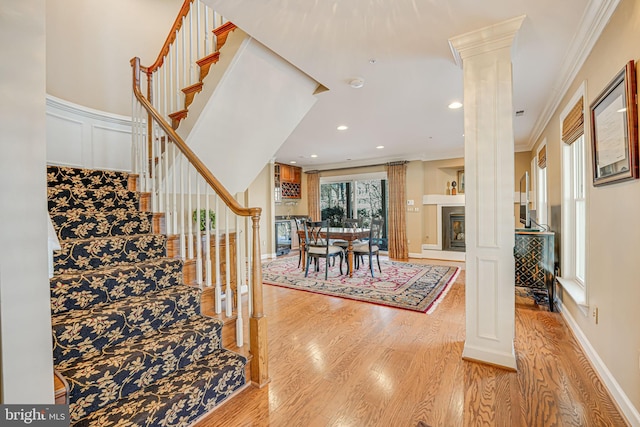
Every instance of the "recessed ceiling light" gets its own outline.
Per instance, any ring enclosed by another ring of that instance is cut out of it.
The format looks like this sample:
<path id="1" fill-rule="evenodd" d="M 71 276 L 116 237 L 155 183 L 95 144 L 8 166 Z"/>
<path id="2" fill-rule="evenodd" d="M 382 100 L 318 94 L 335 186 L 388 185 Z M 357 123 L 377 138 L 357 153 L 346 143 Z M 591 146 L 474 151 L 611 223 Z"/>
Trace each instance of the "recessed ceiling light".
<path id="1" fill-rule="evenodd" d="M 348 129 L 348 126 L 344 125 L 339 125 L 336 130 L 343 131 Z"/>
<path id="2" fill-rule="evenodd" d="M 290 161 L 290 164 L 294 164 L 298 163 L 294 160 Z"/>
<path id="3" fill-rule="evenodd" d="M 457 101 L 455 101 L 448 105 L 448 108 L 453 109 L 458 109 L 462 107 L 463 105 L 463 104 Z"/>
<path id="4" fill-rule="evenodd" d="M 385 147 L 382 145 L 380 145 L 375 147 L 378 149 L 382 149 Z"/>
<path id="5" fill-rule="evenodd" d="M 370 64 L 374 64 L 378 61 L 374 58 L 371 58 L 369 61 Z"/>
<path id="6" fill-rule="evenodd" d="M 349 82 L 349 84 L 351 87 L 356 89 L 361 88 L 364 86 L 364 80 L 362 77 L 358 77 L 353 79 Z"/>
<path id="7" fill-rule="evenodd" d="M 317 154 L 313 154 L 309 157 L 313 158 L 317 158 L 319 156 Z"/>

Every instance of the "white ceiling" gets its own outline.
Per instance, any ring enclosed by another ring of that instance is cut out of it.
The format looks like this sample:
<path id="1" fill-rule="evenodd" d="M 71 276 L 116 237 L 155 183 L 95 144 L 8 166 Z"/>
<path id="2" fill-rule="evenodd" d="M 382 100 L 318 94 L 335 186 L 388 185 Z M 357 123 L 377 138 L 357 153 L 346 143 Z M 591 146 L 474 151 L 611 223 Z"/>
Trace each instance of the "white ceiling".
<path id="1" fill-rule="evenodd" d="M 306 169 L 315 169 L 372 164 L 393 160 L 433 159 L 463 156 L 463 110 L 449 110 L 448 104 L 463 97 L 462 71 L 455 62 L 447 41 L 452 37 L 522 15 L 526 16 L 517 37 L 513 60 L 515 145 L 518 151 L 530 149 L 592 45 L 619 0 L 268 0 L 208 0 L 223 15 L 261 42 L 325 86 L 330 90 L 317 95 L 319 100 L 277 152 L 276 161 L 285 162 L 295 161 Z M 348 83 L 359 76 L 366 81 L 361 89 L 352 89 Z M 341 123 L 350 127 L 345 131 L 335 130 Z M 515 117 L 517 110 L 524 110 L 523 116 Z"/>

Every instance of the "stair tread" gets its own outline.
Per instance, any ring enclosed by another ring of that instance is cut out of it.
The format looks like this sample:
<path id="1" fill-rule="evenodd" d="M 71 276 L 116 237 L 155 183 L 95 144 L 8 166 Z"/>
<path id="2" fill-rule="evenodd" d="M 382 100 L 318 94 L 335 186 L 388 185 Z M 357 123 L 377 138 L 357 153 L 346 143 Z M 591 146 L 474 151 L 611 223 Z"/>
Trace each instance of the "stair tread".
<path id="1" fill-rule="evenodd" d="M 60 241 L 61 249 L 54 254 L 54 268 L 55 274 L 61 274 L 84 270 L 94 270 L 106 266 L 127 265 L 147 260 L 166 256 L 166 236 L 159 234 L 144 234 L 128 236 L 112 236 L 89 239 L 69 239 Z"/>
<path id="2" fill-rule="evenodd" d="M 173 287 L 148 293 L 143 296 L 131 297 L 101 306 L 97 305 L 85 310 L 74 310 L 58 314 L 52 315 L 53 347 L 53 354 L 56 365 L 63 367 L 73 362 L 83 355 L 94 352 L 127 340 L 127 339 L 147 334 L 180 320 L 200 314 L 200 289 L 185 285 L 178 285 Z"/>
<path id="3" fill-rule="evenodd" d="M 84 409 L 93 411 L 133 392 L 142 387 L 146 387 L 177 370 L 183 368 L 194 360 L 205 357 L 221 347 L 221 335 L 222 323 L 215 319 L 199 316 L 173 323 L 170 328 L 162 328 L 150 334 L 104 349 L 100 352 L 86 355 L 64 370 L 57 367 L 59 373 L 64 376 L 69 386 L 69 395 L 72 402 L 71 412 L 75 411 L 74 405 L 81 405 Z M 90 407 L 84 407 L 88 402 Z"/>
<path id="4" fill-rule="evenodd" d="M 133 211 L 139 210 L 139 193 L 123 189 L 116 189 L 105 187 L 95 189 L 82 187 L 54 186 L 47 187 L 48 197 L 48 209 L 50 213 L 54 213 L 63 212 L 72 209 L 97 210 L 118 209 L 127 209 Z"/>
<path id="5" fill-rule="evenodd" d="M 121 209 L 108 211 L 102 210 L 83 210 L 75 209 L 51 214 L 51 218 L 59 240 L 97 238 L 120 235 L 150 234 L 153 230 L 153 213 Z"/>
<path id="6" fill-rule="evenodd" d="M 183 261 L 176 258 L 156 258 L 131 265 L 110 267 L 92 270 L 84 270 L 57 275 L 50 279 L 51 295 L 51 309 L 53 314 L 61 313 L 72 309 L 83 310 L 93 305 L 116 301 L 131 296 L 140 296 L 147 292 L 163 289 L 179 284 L 183 284 Z"/>
<path id="7" fill-rule="evenodd" d="M 128 172 L 107 170 L 91 169 L 79 168 L 63 166 L 47 165 L 47 180 L 48 186 L 62 185 L 67 184 L 71 186 L 78 186 L 99 188 L 105 186 L 105 181 L 110 185 L 127 189 L 128 178 L 130 174 Z"/>
<path id="8" fill-rule="evenodd" d="M 196 361 L 148 386 L 133 393 L 78 420 L 73 426 L 88 426 L 96 424 L 103 426 L 113 426 L 123 424 L 141 426 L 158 426 L 158 420 L 163 420 L 169 425 L 188 425 L 212 409 L 246 384 L 245 373 L 246 358 L 236 353 L 223 349 L 217 349 L 209 355 Z M 71 413 L 72 421 L 83 415 L 80 404 Z"/>

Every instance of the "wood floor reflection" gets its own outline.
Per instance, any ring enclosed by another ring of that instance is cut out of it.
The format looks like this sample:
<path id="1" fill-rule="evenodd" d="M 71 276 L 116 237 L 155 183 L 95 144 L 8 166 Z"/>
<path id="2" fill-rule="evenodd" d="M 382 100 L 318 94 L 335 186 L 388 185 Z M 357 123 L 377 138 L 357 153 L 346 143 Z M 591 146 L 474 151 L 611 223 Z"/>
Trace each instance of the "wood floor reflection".
<path id="1" fill-rule="evenodd" d="M 198 423 L 197 427 L 252 426 L 417 426 L 420 421 L 430 426 L 625 426 L 624 421 L 559 314 L 546 311 L 524 303 L 516 305 L 516 333 L 517 373 L 461 360 L 465 333 L 464 270 L 446 297 L 430 315 L 272 286 L 265 286 L 265 311 L 268 317 L 270 368 L 271 384 L 261 389 L 249 388 Z"/>

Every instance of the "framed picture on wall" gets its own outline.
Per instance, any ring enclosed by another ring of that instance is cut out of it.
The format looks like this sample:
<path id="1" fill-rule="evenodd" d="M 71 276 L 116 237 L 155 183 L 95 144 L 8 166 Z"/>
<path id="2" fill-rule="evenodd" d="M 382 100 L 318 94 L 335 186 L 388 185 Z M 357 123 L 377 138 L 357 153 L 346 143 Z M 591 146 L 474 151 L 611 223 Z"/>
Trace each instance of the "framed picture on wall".
<path id="1" fill-rule="evenodd" d="M 464 194 L 465 190 L 464 170 L 460 170 L 457 172 L 458 188 L 458 194 Z"/>
<path id="2" fill-rule="evenodd" d="M 636 100 L 636 82 L 634 61 L 629 61 L 593 102 L 590 107 L 591 113 L 591 134 L 593 154 L 593 181 L 595 186 L 603 185 L 638 178 L 638 124 Z"/>

